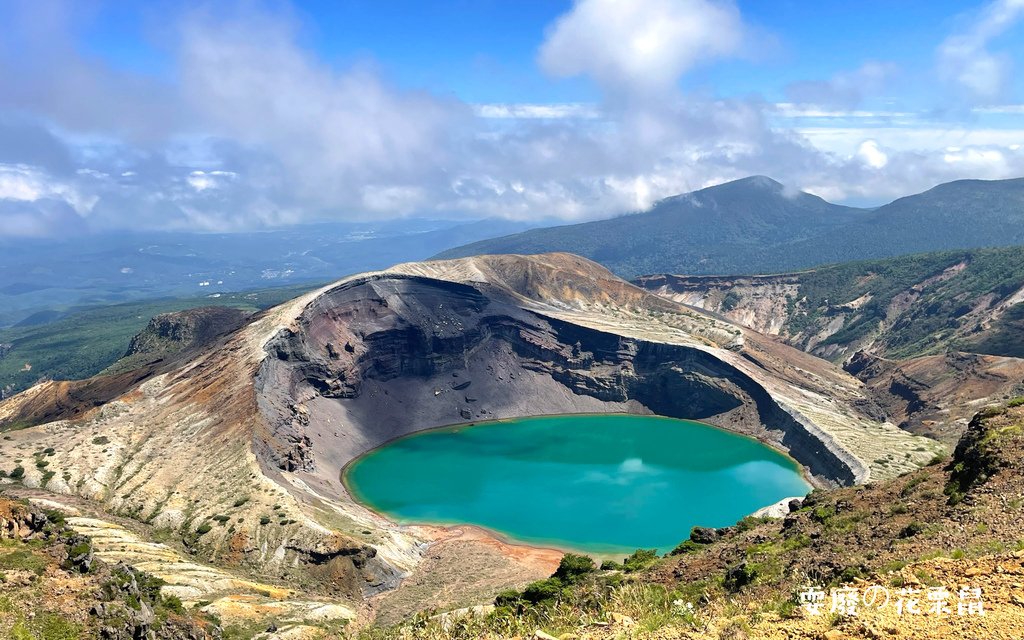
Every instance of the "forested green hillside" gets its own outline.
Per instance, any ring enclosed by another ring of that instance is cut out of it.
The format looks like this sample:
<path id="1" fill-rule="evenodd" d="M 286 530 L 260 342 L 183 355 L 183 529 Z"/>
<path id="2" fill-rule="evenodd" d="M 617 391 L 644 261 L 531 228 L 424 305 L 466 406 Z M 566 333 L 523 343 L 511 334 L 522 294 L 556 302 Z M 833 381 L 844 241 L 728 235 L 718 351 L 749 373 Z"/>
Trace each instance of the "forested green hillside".
<path id="1" fill-rule="evenodd" d="M 144 328 L 152 317 L 158 314 L 214 304 L 255 311 L 279 304 L 316 287 L 310 283 L 248 292 L 223 294 L 219 297 L 169 298 L 82 309 L 47 324 L 0 329 L 0 397 L 22 390 L 43 378 L 62 379 L 80 379 L 99 373 L 124 354 L 132 337 Z"/>

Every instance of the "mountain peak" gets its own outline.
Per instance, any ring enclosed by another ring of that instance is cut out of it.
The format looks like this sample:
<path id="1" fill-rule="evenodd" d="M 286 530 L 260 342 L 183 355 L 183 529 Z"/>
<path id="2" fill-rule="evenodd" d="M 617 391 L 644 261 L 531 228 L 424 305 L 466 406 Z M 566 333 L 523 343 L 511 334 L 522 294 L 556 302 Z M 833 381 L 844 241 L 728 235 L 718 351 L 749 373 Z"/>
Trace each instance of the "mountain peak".
<path id="1" fill-rule="evenodd" d="M 671 196 L 665 198 L 655 205 L 678 202 L 699 200 L 708 197 L 712 198 L 723 197 L 733 198 L 740 196 L 768 197 L 782 194 L 787 189 L 784 185 L 769 177 L 761 175 L 754 175 L 713 185 L 689 192 Z"/>
<path id="2" fill-rule="evenodd" d="M 781 183 L 769 177 L 762 175 L 754 175 L 730 181 L 708 187 L 686 194 L 667 199 L 672 200 L 677 198 L 698 197 L 747 197 L 764 198 L 803 194 L 799 190 L 789 189 Z"/>
<path id="3" fill-rule="evenodd" d="M 761 175 L 754 175 L 724 183 L 720 186 L 732 185 L 775 190 L 781 190 L 785 188 L 783 184 L 767 176 Z"/>
<path id="4" fill-rule="evenodd" d="M 748 191 L 766 191 L 774 193 L 779 193 L 786 189 L 783 184 L 769 177 L 762 175 L 754 175 L 725 182 L 695 191 L 694 193 L 710 193 L 741 190 Z"/>

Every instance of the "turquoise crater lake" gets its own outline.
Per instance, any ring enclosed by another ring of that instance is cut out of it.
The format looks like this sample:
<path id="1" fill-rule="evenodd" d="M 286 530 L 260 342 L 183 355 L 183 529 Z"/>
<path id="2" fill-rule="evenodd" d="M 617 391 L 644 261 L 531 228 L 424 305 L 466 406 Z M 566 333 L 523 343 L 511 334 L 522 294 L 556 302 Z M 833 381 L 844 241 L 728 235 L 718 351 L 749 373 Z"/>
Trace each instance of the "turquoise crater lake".
<path id="1" fill-rule="evenodd" d="M 723 527 L 781 498 L 806 494 L 810 489 L 793 460 L 758 441 L 695 422 L 658 417 L 616 414 L 608 415 L 568 415 L 498 421 L 426 431 L 391 442 L 354 461 L 346 470 L 345 482 L 358 500 L 401 523 L 479 525 L 519 541 L 596 553 L 618 553 L 646 547 L 667 551 L 687 537 L 692 526 Z"/>

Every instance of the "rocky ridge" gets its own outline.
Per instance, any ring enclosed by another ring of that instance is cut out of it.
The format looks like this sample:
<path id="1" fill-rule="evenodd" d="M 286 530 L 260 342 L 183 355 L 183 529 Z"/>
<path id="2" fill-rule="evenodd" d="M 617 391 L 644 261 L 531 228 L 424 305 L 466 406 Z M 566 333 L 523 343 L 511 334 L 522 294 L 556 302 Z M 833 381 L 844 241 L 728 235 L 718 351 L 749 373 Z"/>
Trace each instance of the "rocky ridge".
<path id="1" fill-rule="evenodd" d="M 1024 270 L 1015 247 L 925 254 L 882 260 L 825 266 L 798 273 L 755 276 L 698 276 L 659 274 L 638 277 L 633 283 L 659 295 L 719 315 L 769 335 L 778 336 L 789 345 L 839 363 L 860 350 L 888 358 L 908 358 L 953 350 L 1009 357 L 1024 357 L 1024 347 L 1018 338 L 1024 299 Z"/>
<path id="2" fill-rule="evenodd" d="M 125 354 L 104 373 L 115 373 L 134 370 L 144 365 L 158 362 L 209 345 L 218 338 L 242 327 L 250 314 L 240 308 L 208 306 L 160 314 L 152 318 L 145 329 L 133 337 Z"/>

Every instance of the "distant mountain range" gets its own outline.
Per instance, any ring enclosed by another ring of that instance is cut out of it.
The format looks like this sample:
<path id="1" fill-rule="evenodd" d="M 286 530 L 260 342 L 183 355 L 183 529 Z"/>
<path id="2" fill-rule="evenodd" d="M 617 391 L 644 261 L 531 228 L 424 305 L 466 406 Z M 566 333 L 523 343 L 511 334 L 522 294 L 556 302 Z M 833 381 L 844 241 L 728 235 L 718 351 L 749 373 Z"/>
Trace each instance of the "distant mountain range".
<path id="1" fill-rule="evenodd" d="M 873 210 L 836 205 L 810 194 L 791 190 L 768 177 L 754 176 L 662 200 L 649 211 L 594 222 L 535 229 L 498 238 L 479 241 L 439 253 L 436 258 L 454 258 L 474 255 L 511 253 L 530 254 L 557 251 L 572 252 L 602 263 L 623 278 L 655 273 L 696 274 L 762 274 L 799 270 L 825 264 L 939 250 L 1024 244 L 1024 178 L 998 181 L 963 180 L 940 185 L 923 193 L 905 197 Z"/>
<path id="2" fill-rule="evenodd" d="M 501 220 L 461 221 L 416 218 L 364 223 L 327 223 L 287 227 L 259 232 L 225 233 L 156 232 L 105 233 L 67 239 L 0 239 L 0 326 L 46 324 L 78 308 L 168 296 L 181 297 L 206 296 L 216 299 L 217 294 L 332 280 L 352 273 L 383 268 L 398 262 L 421 260 L 448 247 L 529 228 L 527 223 Z"/>

